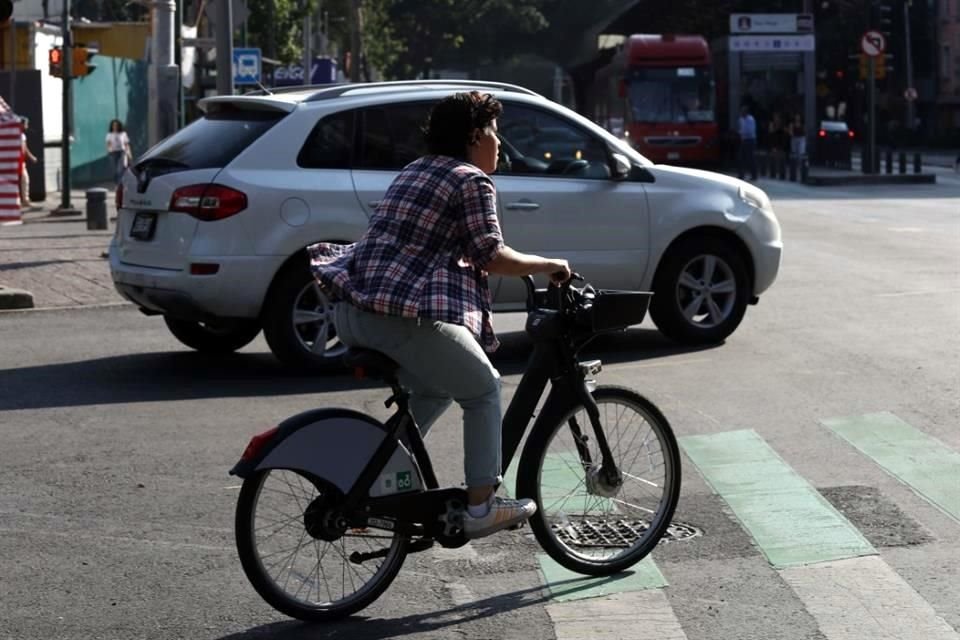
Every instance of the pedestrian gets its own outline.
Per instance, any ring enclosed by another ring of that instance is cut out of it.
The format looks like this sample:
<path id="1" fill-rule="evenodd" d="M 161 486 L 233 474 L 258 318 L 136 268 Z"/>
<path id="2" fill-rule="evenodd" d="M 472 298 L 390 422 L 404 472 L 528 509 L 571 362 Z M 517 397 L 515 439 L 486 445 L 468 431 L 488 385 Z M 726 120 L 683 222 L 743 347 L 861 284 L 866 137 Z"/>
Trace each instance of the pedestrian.
<path id="1" fill-rule="evenodd" d="M 26 132 L 29 126 L 29 119 L 25 117 L 21 116 L 22 127 L 21 140 L 21 147 L 24 160 L 22 165 L 20 179 L 20 190 L 21 206 L 26 208 L 30 207 L 30 180 L 27 168 L 27 162 L 32 164 L 38 162 L 37 158 L 30 150 L 28 146 Z"/>
<path id="2" fill-rule="evenodd" d="M 800 113 L 795 113 L 792 121 L 789 126 L 790 144 L 791 154 L 798 160 L 806 155 L 806 134 L 802 117 Z"/>
<path id="3" fill-rule="evenodd" d="M 757 168 L 755 155 L 757 139 L 757 127 L 755 119 L 751 114 L 749 104 L 742 104 L 740 111 L 737 132 L 740 138 L 739 149 L 738 177 L 743 180 L 746 170 L 749 169 L 752 181 L 757 179 Z"/>
<path id="4" fill-rule="evenodd" d="M 497 122 L 503 106 L 494 96 L 473 91 L 453 94 L 433 106 L 425 132 L 428 154 L 407 165 L 394 180 L 372 215 L 365 235 L 351 246 L 324 243 L 308 246 L 312 270 L 320 286 L 335 302 L 335 322 L 339 338 L 347 345 L 380 351 L 400 364 L 400 382 L 411 391 L 410 408 L 423 433 L 454 400 L 463 408 L 464 466 L 468 503 L 464 527 L 467 538 L 482 537 L 527 519 L 537 509 L 534 501 L 494 497 L 501 478 L 501 377 L 485 352 L 495 350 L 499 344 L 493 330 L 488 273 L 514 277 L 542 273 L 558 284 L 571 278 L 567 261 L 520 253 L 505 245 L 498 220 L 496 188 L 489 175 L 496 170 L 499 153 Z"/>
<path id="5" fill-rule="evenodd" d="M 106 137 L 106 148 L 112 164 L 114 181 L 116 185 L 120 184 L 124 171 L 132 159 L 132 154 L 129 139 L 122 123 L 117 119 L 113 119 L 110 123 Z"/>
<path id="6" fill-rule="evenodd" d="M 772 177 L 778 177 L 784 174 L 785 163 L 786 157 L 790 150 L 791 140 L 786 126 L 780 112 L 774 112 L 770 121 L 767 132 L 768 134 L 767 141 L 769 156 L 771 160 L 770 167 Z"/>

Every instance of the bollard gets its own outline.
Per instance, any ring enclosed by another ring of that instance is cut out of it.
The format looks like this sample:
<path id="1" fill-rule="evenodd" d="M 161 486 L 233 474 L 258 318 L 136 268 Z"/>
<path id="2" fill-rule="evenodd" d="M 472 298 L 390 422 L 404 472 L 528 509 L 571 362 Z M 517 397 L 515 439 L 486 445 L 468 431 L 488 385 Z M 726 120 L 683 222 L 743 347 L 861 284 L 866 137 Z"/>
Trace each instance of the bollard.
<path id="1" fill-rule="evenodd" d="M 922 162 L 921 157 L 921 153 L 917 152 L 914 155 L 914 173 L 917 174 L 921 173 L 921 164 Z"/>
<path id="2" fill-rule="evenodd" d="M 885 171 L 888 175 L 893 173 L 893 160 L 892 162 L 893 155 L 891 150 L 887 148 L 885 156 Z"/>
<path id="3" fill-rule="evenodd" d="M 898 153 L 899 173 L 904 175 L 906 172 L 906 164 L 907 166 L 906 153 L 902 151 Z"/>
<path id="4" fill-rule="evenodd" d="M 106 200 L 108 192 L 105 188 L 93 188 L 86 191 L 86 224 L 88 230 L 103 230 L 108 229 Z"/>

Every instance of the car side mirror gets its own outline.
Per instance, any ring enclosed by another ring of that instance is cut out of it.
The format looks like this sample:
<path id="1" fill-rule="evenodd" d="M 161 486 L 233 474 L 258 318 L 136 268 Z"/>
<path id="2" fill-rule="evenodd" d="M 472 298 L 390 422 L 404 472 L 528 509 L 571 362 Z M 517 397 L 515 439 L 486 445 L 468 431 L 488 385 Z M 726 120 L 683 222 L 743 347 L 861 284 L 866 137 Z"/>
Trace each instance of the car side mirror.
<path id="1" fill-rule="evenodd" d="M 613 161 L 612 174 L 613 179 L 618 180 L 624 180 L 630 177 L 632 166 L 628 158 L 622 154 L 618 153 L 613 153 L 612 156 Z"/>

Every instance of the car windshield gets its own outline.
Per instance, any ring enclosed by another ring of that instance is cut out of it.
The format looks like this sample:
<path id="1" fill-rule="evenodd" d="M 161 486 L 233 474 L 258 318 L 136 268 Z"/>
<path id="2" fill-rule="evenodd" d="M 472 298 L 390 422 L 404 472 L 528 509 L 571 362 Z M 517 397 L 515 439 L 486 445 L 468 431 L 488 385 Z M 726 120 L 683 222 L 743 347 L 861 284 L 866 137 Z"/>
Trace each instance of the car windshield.
<path id="1" fill-rule="evenodd" d="M 644 68 L 631 70 L 628 79 L 628 94 L 633 120 L 640 122 L 665 123 L 709 122 L 715 121 L 713 80 L 709 67 L 668 67 L 664 68 Z"/>
<path id="2" fill-rule="evenodd" d="M 280 111 L 241 109 L 226 105 L 220 105 L 214 110 L 159 143 L 145 154 L 138 162 L 137 168 L 147 165 L 165 165 L 170 168 L 189 169 L 222 168 L 287 114 Z"/>

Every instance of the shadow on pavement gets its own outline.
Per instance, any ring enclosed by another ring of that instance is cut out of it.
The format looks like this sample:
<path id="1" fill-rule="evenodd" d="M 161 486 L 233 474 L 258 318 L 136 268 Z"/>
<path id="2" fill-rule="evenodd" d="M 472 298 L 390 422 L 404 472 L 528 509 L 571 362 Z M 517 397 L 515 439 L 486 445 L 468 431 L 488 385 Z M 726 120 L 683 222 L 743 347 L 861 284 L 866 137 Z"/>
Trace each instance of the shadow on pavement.
<path id="1" fill-rule="evenodd" d="M 116 356 L 84 361 L 0 370 L 0 411 L 25 409 L 231 397 L 279 396 L 378 388 L 384 386 L 377 381 L 356 379 L 343 371 L 326 374 L 295 373 L 287 370 L 269 353 L 238 353 L 215 356 L 193 352 L 177 351 Z M 688 347 L 671 343 L 653 329 L 633 329 L 616 335 L 601 336 L 580 355 L 584 359 L 599 358 L 607 363 L 650 360 L 711 347 Z M 522 374 L 532 345 L 524 332 L 501 333 L 502 346 L 494 356 L 493 363 L 504 375 Z"/>
<path id="2" fill-rule="evenodd" d="M 275 640 L 314 640 L 318 638 L 346 638 L 350 640 L 370 640 L 399 637 L 451 628 L 473 621 L 528 607 L 547 604 L 552 600 L 543 587 L 536 587 L 511 592 L 428 613 L 395 618 L 367 618 L 356 616 L 338 622 L 328 623 L 307 623 L 295 621 L 272 623 L 227 636 L 222 636 L 216 640 L 250 640 L 267 638 Z M 553 583 L 558 587 L 562 587 L 565 596 L 580 590 L 593 589 L 631 577 L 630 571 L 601 579 L 589 577 L 567 579 Z"/>

